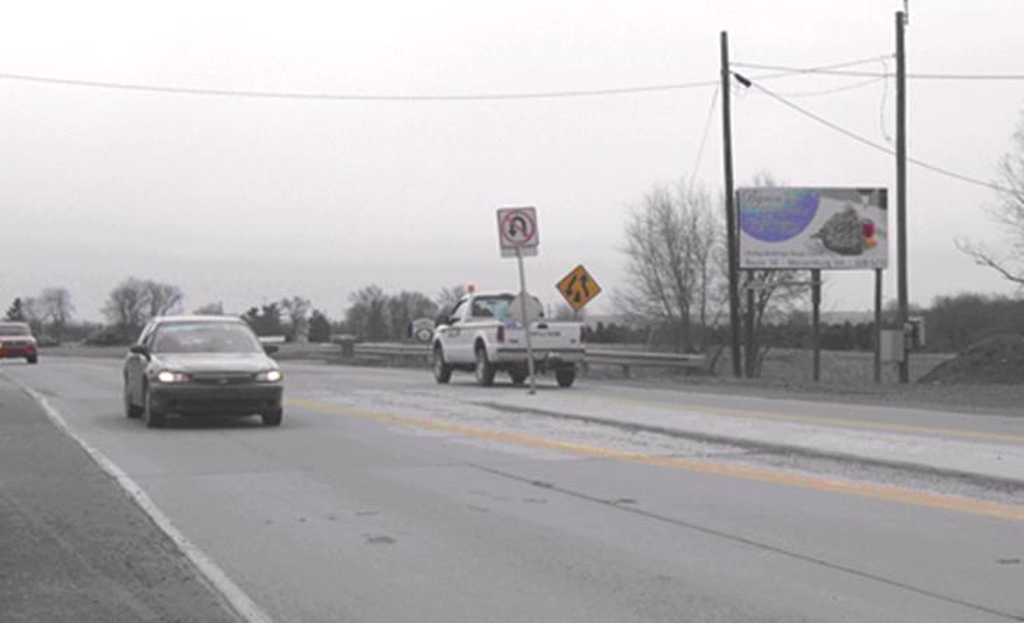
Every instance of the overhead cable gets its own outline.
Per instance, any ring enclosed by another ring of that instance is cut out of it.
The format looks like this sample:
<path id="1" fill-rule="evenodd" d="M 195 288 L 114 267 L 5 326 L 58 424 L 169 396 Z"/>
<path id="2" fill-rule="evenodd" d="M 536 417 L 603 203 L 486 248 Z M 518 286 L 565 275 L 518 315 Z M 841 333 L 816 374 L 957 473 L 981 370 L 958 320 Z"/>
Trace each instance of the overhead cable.
<path id="1" fill-rule="evenodd" d="M 788 107 L 817 122 L 860 143 L 887 154 L 895 156 L 896 152 L 888 146 L 875 142 L 818 115 L 796 104 L 752 81 L 752 87 L 757 89 Z M 927 170 L 967 183 L 1004 193 L 1011 193 L 1014 191 L 1007 187 L 977 179 L 909 156 L 907 161 Z"/>
<path id="2" fill-rule="evenodd" d="M 889 78 L 895 75 L 891 73 L 844 69 L 833 67 L 797 67 L 751 63 L 733 62 L 732 66 L 745 68 L 787 73 L 791 75 L 812 74 L 853 77 L 874 78 Z M 928 80 L 997 81 L 1019 81 L 1024 80 L 1024 73 L 906 73 L 907 79 Z"/>
<path id="3" fill-rule="evenodd" d="M 716 88 L 712 96 L 709 108 L 697 154 L 694 166 L 689 183 L 689 189 L 693 188 L 698 174 L 707 140 L 714 116 L 715 109 L 719 94 L 719 88 Z"/>
<path id="4" fill-rule="evenodd" d="M 252 90 L 174 86 L 151 84 L 88 80 L 9 73 L 0 73 L 0 79 L 62 86 L 85 87 L 142 92 L 219 97 L 322 101 L 393 101 L 397 102 L 418 101 L 477 101 L 559 99 L 624 95 L 663 92 L 718 86 L 719 80 L 711 80 L 664 84 L 599 89 L 449 94 L 390 94 Z"/>

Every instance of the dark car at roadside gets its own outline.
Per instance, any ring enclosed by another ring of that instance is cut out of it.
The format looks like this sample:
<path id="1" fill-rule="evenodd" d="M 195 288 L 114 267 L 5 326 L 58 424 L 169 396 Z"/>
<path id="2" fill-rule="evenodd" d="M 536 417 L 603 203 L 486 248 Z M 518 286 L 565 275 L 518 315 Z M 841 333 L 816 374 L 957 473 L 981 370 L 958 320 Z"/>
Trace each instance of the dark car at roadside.
<path id="1" fill-rule="evenodd" d="M 28 324 L 23 322 L 0 322 L 0 358 L 23 358 L 30 364 L 36 364 L 38 360 L 38 344 Z"/>
<path id="2" fill-rule="evenodd" d="M 170 316 L 156 318 L 148 323 L 130 349 L 124 365 L 124 404 L 128 418 L 142 418 L 148 428 L 164 427 L 168 416 L 260 416 L 264 426 L 279 426 L 282 420 L 283 376 L 276 362 L 268 356 L 277 348 L 262 345 L 248 325 L 240 319 L 228 316 Z"/>

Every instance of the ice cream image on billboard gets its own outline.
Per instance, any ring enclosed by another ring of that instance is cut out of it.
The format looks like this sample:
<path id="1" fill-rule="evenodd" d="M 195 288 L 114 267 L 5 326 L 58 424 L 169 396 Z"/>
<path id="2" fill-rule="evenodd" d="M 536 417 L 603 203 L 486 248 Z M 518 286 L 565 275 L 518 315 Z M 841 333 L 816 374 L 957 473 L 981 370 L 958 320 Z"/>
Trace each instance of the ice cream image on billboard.
<path id="1" fill-rule="evenodd" d="M 877 244 L 875 237 L 875 224 L 871 219 L 861 216 L 851 203 L 847 203 L 843 211 L 832 216 L 812 237 L 820 240 L 824 247 L 830 251 L 843 255 L 861 255 L 865 249 L 874 248 Z M 867 204 L 865 196 L 865 208 Z"/>

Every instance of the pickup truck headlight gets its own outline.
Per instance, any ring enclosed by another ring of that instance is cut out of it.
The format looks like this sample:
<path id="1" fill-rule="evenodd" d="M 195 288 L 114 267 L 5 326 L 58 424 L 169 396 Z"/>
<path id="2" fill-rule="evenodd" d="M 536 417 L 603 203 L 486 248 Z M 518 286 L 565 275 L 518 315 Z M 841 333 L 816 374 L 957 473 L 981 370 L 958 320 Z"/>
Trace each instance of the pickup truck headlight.
<path id="1" fill-rule="evenodd" d="M 266 382 L 273 383 L 280 382 L 283 377 L 282 373 L 278 370 L 269 370 L 267 371 L 259 372 L 254 377 L 257 382 Z"/>
<path id="2" fill-rule="evenodd" d="M 160 383 L 171 384 L 188 382 L 190 379 L 189 375 L 181 372 L 166 370 L 162 370 L 156 376 L 156 378 Z"/>

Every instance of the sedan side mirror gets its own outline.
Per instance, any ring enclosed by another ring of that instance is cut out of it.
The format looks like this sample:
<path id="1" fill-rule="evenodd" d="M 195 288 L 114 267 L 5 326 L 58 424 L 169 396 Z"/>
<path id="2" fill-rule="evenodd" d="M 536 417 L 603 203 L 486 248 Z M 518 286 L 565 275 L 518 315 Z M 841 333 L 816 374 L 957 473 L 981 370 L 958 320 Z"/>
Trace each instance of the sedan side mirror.
<path id="1" fill-rule="evenodd" d="M 131 346 L 129 350 L 130 353 L 144 357 L 148 360 L 150 357 L 150 353 L 148 348 L 145 345 L 137 344 Z"/>
<path id="2" fill-rule="evenodd" d="M 272 344 L 264 344 L 263 348 L 266 354 L 271 355 L 279 351 L 279 346 Z"/>

